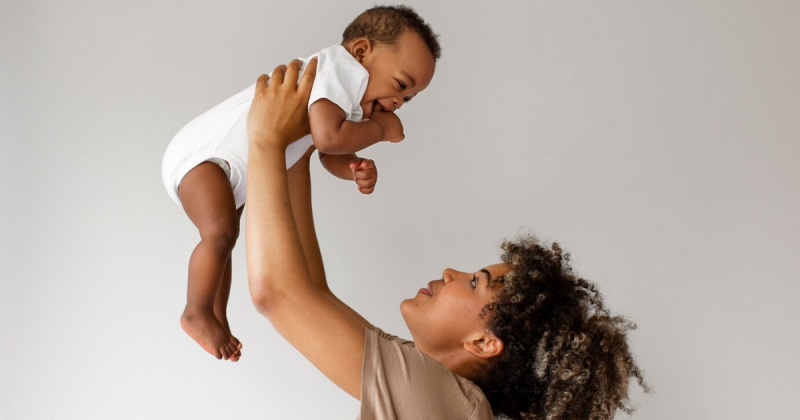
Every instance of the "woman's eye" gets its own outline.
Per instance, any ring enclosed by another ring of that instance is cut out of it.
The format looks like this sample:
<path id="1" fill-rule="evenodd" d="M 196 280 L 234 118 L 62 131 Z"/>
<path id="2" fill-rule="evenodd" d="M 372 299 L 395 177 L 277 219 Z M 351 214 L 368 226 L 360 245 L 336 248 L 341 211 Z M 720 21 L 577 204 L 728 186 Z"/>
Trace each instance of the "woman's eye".
<path id="1" fill-rule="evenodd" d="M 477 278 L 475 275 L 472 280 L 471 281 L 471 282 L 473 286 L 473 288 L 476 288 L 477 286 Z"/>
<path id="2" fill-rule="evenodd" d="M 399 82 L 399 85 L 401 90 L 405 90 L 407 86 L 403 82 Z"/>

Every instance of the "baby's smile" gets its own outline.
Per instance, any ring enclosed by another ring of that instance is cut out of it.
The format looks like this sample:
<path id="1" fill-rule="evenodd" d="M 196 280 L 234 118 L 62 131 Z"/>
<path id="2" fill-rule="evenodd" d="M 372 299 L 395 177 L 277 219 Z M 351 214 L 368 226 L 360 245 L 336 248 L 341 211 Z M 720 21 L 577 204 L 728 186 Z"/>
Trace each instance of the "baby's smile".
<path id="1" fill-rule="evenodd" d="M 375 100 L 364 103 L 362 103 L 363 117 L 365 119 L 370 119 L 375 110 L 375 109 L 379 104 L 383 111 L 394 112 L 394 105 L 391 101 L 387 101 L 389 105 L 382 103 L 379 99 L 375 99 Z"/>
<path id="2" fill-rule="evenodd" d="M 363 115 L 363 119 L 370 119 L 378 102 L 377 100 L 373 100 L 362 104 Z"/>

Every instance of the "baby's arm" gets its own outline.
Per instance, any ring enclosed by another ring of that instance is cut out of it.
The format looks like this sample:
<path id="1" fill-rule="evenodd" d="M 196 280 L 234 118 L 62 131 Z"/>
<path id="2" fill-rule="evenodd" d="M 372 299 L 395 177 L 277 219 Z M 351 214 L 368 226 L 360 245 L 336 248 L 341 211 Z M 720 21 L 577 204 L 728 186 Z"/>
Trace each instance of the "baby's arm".
<path id="1" fill-rule="evenodd" d="M 316 148 L 322 153 L 339 155 L 357 152 L 383 140 L 385 136 L 384 126 L 375 120 L 369 120 L 358 122 L 346 120 L 346 113 L 337 105 L 326 99 L 320 99 L 312 104 L 309 111 L 309 119 L 313 141 Z"/>
<path id="2" fill-rule="evenodd" d="M 332 174 L 342 179 L 355 181 L 359 191 L 363 194 L 371 194 L 374 190 L 377 180 L 378 172 L 373 160 L 360 158 L 354 154 L 338 155 L 330 155 L 319 152 L 320 160 L 323 166 Z"/>
<path id="3" fill-rule="evenodd" d="M 329 172 L 340 179 L 352 181 L 354 178 L 352 170 L 350 168 L 350 162 L 359 158 L 355 153 L 342 154 L 340 155 L 328 154 L 318 151 L 321 165 Z"/>

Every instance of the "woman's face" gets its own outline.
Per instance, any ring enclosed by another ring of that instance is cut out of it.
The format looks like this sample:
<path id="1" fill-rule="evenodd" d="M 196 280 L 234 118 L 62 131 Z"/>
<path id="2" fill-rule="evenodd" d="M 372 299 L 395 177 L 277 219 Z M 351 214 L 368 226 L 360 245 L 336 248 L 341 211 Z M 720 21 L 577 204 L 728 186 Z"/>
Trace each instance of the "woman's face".
<path id="1" fill-rule="evenodd" d="M 428 352 L 446 351 L 458 346 L 475 335 L 485 332 L 488 317 L 480 317 L 483 308 L 493 301 L 498 288 L 487 287 L 489 280 L 505 274 L 512 268 L 509 264 L 500 263 L 491 265 L 474 272 L 462 272 L 451 269 L 445 269 L 441 279 L 431 281 L 418 291 L 415 297 L 404 300 L 401 304 L 401 312 L 417 346 L 421 350 Z"/>

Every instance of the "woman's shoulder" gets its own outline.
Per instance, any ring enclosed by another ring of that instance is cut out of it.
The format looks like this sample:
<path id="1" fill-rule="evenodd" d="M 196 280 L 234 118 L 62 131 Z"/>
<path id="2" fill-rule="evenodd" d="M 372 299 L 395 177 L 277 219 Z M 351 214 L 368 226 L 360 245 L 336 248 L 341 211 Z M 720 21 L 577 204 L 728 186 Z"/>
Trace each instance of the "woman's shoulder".
<path id="1" fill-rule="evenodd" d="M 401 345 L 405 345 L 409 346 L 414 347 L 414 342 L 410 340 L 401 338 L 397 336 L 390 334 L 379 328 L 371 325 L 368 328 L 368 332 L 372 332 L 380 338 L 383 339 L 395 342 Z"/>
<path id="2" fill-rule="evenodd" d="M 480 388 L 469 380 L 453 373 L 445 366 L 421 351 L 415 348 L 412 341 L 402 339 L 376 328 L 367 329 L 365 344 L 364 362 L 362 367 L 361 412 L 361 420 L 398 420 L 423 418 L 440 419 L 486 420 L 493 418 L 490 406 Z"/>

